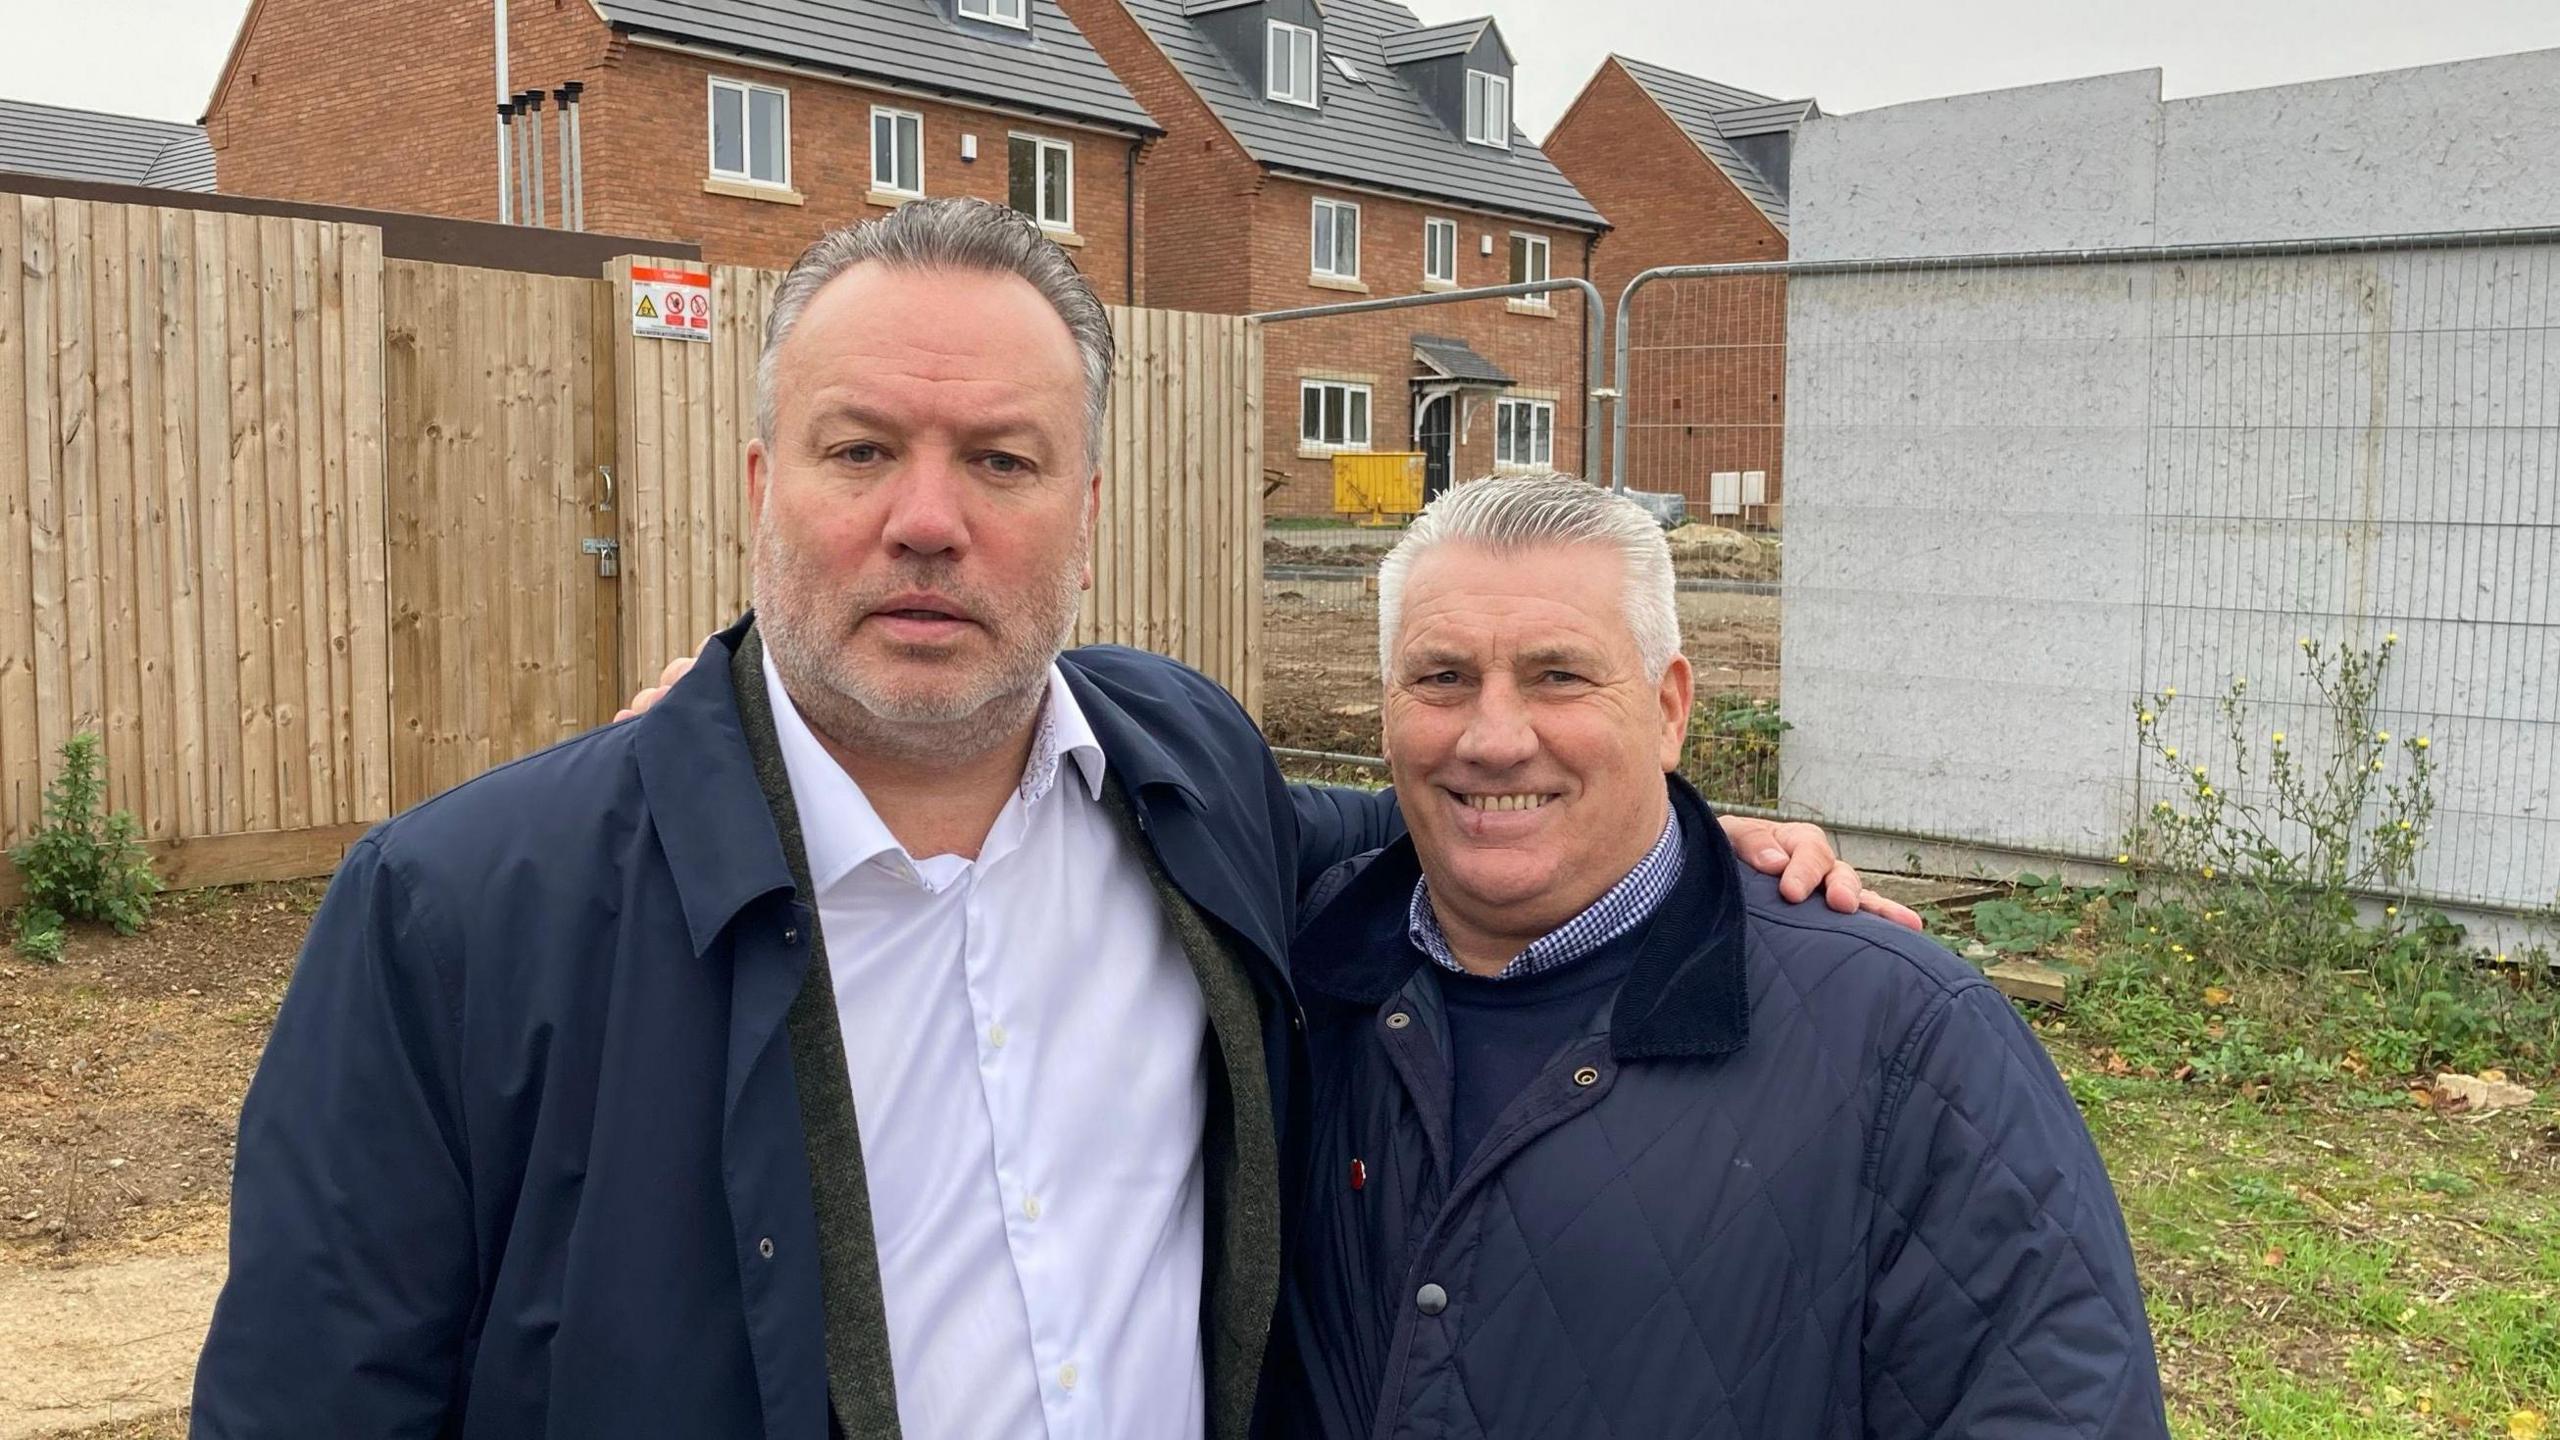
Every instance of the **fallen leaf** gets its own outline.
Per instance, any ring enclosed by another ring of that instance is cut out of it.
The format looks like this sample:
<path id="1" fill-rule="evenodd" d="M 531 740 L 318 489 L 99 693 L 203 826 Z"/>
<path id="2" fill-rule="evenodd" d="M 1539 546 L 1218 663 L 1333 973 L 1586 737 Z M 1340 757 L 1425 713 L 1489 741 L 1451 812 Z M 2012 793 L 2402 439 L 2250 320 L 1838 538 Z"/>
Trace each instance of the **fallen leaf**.
<path id="1" fill-rule="evenodd" d="M 2507 1419 L 2507 1433 L 2511 1440 L 2541 1440 L 2546 1433 L 2547 1421 L 2543 1412 L 2527 1409 L 2512 1412 Z"/>
<path id="2" fill-rule="evenodd" d="M 2264 1252 L 2261 1258 L 2261 1264 L 2267 1268 L 2279 1268 L 2285 1263 L 2286 1253 L 2281 1247 L 2271 1247 Z"/>
<path id="3" fill-rule="evenodd" d="M 2232 997 L 2230 991 L 2221 986 L 2207 986 L 2203 993 L 2203 1002 L 2210 1007 L 2218 1007 L 2228 1004 Z"/>

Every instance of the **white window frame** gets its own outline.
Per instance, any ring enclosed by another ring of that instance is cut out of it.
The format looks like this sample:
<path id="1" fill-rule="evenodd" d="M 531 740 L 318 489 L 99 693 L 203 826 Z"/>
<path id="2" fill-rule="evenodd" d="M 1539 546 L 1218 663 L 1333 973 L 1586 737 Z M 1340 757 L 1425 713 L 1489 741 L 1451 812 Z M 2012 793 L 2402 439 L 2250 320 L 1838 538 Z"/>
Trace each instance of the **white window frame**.
<path id="1" fill-rule="evenodd" d="M 707 172 L 714 179 L 781 191 L 790 189 L 791 153 L 790 92 L 783 88 L 712 75 L 707 82 L 706 103 Z M 782 130 L 779 148 L 783 170 L 779 179 L 763 179 L 753 176 L 755 148 L 753 140 L 754 114 L 753 96 L 757 93 L 771 94 L 781 100 Z M 738 94 L 741 130 L 740 143 L 741 168 L 732 172 L 718 167 L 717 117 L 717 96 L 724 90 Z"/>
<path id="2" fill-rule="evenodd" d="M 1370 451 L 1374 432 L 1374 395 L 1372 386 L 1361 382 L 1302 378 L 1300 389 L 1300 448 L 1321 450 L 1331 453 Z M 1311 437 L 1306 431 L 1306 403 L 1308 394 L 1339 390 L 1343 395 L 1343 438 L 1336 442 L 1322 438 L 1322 403 L 1319 399 L 1317 433 Z M 1360 397 L 1358 437 L 1352 435 L 1350 398 L 1355 394 Z"/>
<path id="3" fill-rule="evenodd" d="M 924 122 L 920 112 L 893 107 L 875 105 L 871 109 L 871 130 L 868 144 L 871 152 L 871 190 L 878 193 L 915 197 L 924 196 Z M 912 189 L 895 184 L 897 152 L 894 125 L 887 155 L 891 172 L 887 182 L 882 179 L 882 149 L 879 143 L 879 125 L 883 117 L 912 122 L 915 126 L 917 171 Z"/>
<path id="4" fill-rule="evenodd" d="M 1498 468 L 1527 470 L 1552 469 L 1555 401 L 1507 397 L 1497 400 L 1495 422 L 1496 464 Z M 1522 411 L 1528 412 L 1526 429 L 1529 454 L 1520 454 L 1512 433 L 1513 416 Z"/>
<path id="5" fill-rule="evenodd" d="M 1516 284 L 1543 282 L 1552 278 L 1552 242 L 1550 237 L 1537 232 L 1510 231 L 1509 242 L 1514 249 L 1522 241 L 1528 242 L 1531 253 L 1538 257 L 1537 275 L 1524 274 L 1509 278 L 1511 258 L 1508 249 L 1505 255 L 1507 283 Z M 1551 291 L 1534 294 L 1514 297 L 1510 304 L 1514 307 L 1551 311 Z"/>
<path id="6" fill-rule="evenodd" d="M 1028 0 L 958 0 L 957 12 L 961 17 L 1028 30 Z M 995 13 L 999 9 L 1008 6 L 1013 10 L 1011 15 Z"/>
<path id="7" fill-rule="evenodd" d="M 1320 40 L 1316 30 L 1278 20 L 1269 20 L 1266 33 L 1266 93 L 1269 99 L 1315 109 L 1318 105 L 1318 68 L 1322 61 Z M 1286 90 L 1281 89 L 1277 79 L 1278 62 L 1284 53 L 1289 57 L 1292 85 Z M 1301 69 L 1295 65 L 1297 39 L 1305 36 L 1306 65 Z"/>
<path id="8" fill-rule="evenodd" d="M 1468 142 L 1506 150 L 1510 148 L 1511 112 L 1510 79 L 1489 72 L 1471 69 L 1466 72 L 1466 114 Z"/>
<path id="9" fill-rule="evenodd" d="M 1357 281 L 1360 275 L 1361 208 L 1358 203 L 1319 196 L 1313 201 L 1310 218 L 1311 275 L 1327 278 Z M 1335 245 L 1333 254 L 1317 254 L 1317 218 L 1330 209 L 1336 213 L 1334 228 Z M 1338 269 L 1341 229 L 1340 215 L 1347 211 L 1351 221 L 1350 269 Z"/>
<path id="10" fill-rule="evenodd" d="M 1028 141 L 1035 146 L 1034 165 L 1043 168 L 1035 171 L 1033 182 L 1035 206 L 1045 202 L 1046 188 L 1041 184 L 1047 156 L 1053 152 L 1063 156 L 1066 169 L 1066 214 L 1055 218 L 1033 212 L 1033 218 L 1045 229 L 1073 232 L 1074 226 L 1075 192 L 1075 152 L 1073 143 L 1035 132 L 1015 131 L 1008 135 L 1008 203 L 1011 190 L 1011 140 Z"/>
<path id="11" fill-rule="evenodd" d="M 1457 284 L 1459 232 L 1458 222 L 1453 219 L 1426 216 L 1424 228 L 1424 269 L 1423 276 L 1425 283 Z M 1432 267 L 1435 234 L 1446 232 L 1448 269 L 1446 273 L 1435 273 Z"/>

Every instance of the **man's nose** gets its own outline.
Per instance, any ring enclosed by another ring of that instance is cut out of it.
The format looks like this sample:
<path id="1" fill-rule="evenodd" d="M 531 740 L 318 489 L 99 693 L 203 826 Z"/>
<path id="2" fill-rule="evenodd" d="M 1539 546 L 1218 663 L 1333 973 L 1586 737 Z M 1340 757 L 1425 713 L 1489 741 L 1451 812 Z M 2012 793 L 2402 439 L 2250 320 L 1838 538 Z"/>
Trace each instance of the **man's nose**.
<path id="1" fill-rule="evenodd" d="M 894 549 L 921 556 L 955 556 L 965 551 L 970 537 L 965 512 L 966 473 L 955 457 L 943 452 L 926 451 L 917 453 L 894 480 L 882 534 L 883 543 Z"/>
<path id="2" fill-rule="evenodd" d="M 1479 691 L 1458 744 L 1458 758 L 1472 765 L 1493 771 L 1522 765 L 1535 756 L 1540 743 L 1527 706 L 1516 687 L 1500 676 L 1489 679 Z"/>

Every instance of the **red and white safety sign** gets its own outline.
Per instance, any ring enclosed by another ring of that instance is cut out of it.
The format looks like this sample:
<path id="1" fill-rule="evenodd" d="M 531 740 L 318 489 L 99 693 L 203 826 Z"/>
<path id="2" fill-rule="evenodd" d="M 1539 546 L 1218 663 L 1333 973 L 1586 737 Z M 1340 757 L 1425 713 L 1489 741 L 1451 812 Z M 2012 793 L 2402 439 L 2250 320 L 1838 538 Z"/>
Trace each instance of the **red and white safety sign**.
<path id="1" fill-rule="evenodd" d="M 710 277 L 707 271 L 637 266 L 632 271 L 631 325 L 634 337 L 708 341 L 711 337 Z"/>

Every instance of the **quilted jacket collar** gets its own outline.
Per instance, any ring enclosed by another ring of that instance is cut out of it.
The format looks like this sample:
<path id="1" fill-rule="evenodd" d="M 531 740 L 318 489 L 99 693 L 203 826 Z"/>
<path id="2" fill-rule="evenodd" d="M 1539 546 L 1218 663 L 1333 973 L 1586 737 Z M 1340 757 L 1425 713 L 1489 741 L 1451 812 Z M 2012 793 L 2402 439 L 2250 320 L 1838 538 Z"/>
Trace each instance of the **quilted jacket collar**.
<path id="1" fill-rule="evenodd" d="M 1668 780 L 1672 806 L 1683 828 L 1684 862 L 1681 879 L 1651 919 L 1639 955 L 1612 1009 L 1609 1023 L 1612 1053 L 1619 1059 L 1708 1057 L 1740 1051 L 1747 1039 L 1750 1006 L 1746 989 L 1744 904 L 1734 855 L 1707 802 L 1675 775 Z M 1304 927 L 1292 949 L 1294 976 L 1308 990 L 1363 1007 L 1379 1005 L 1404 986 L 1422 962 L 1406 937 L 1406 909 L 1421 867 L 1409 836 L 1353 864 L 1357 873 L 1334 890 L 1334 898 Z"/>

